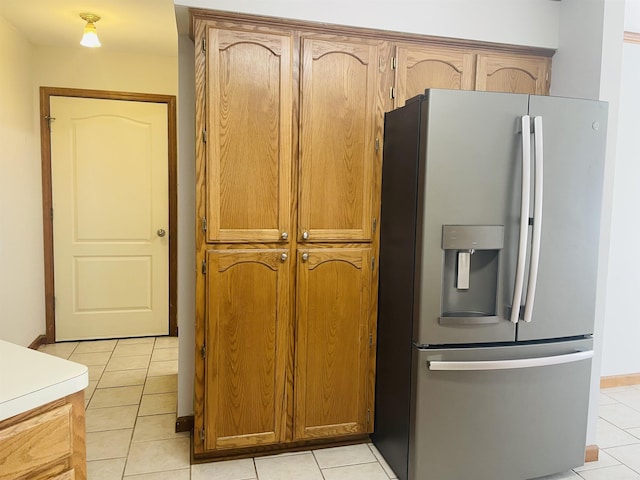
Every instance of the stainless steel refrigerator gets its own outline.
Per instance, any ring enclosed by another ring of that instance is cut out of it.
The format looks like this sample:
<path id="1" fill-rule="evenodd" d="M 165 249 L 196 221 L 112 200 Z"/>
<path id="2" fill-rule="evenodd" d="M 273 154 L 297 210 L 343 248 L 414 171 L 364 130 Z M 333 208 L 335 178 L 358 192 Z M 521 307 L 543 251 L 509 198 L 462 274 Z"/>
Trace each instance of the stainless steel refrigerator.
<path id="1" fill-rule="evenodd" d="M 383 165 L 375 429 L 372 440 L 401 480 L 524 480 L 568 470 L 584 462 L 591 365 L 607 111 L 606 103 L 577 99 L 470 91 L 429 90 L 386 115 Z"/>

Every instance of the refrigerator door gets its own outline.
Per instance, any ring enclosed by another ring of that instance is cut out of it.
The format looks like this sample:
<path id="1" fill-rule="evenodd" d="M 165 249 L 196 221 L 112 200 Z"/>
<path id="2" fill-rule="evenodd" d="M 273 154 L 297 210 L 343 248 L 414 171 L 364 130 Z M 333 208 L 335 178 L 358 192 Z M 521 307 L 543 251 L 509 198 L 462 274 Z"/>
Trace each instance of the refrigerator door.
<path id="1" fill-rule="evenodd" d="M 527 113 L 529 96 L 488 92 L 437 90 L 426 90 L 421 107 L 421 117 L 417 192 L 416 259 L 414 318 L 414 344 L 433 345 L 506 342 L 515 340 L 515 325 L 510 322 L 510 307 L 513 297 L 517 259 L 523 182 L 522 119 Z M 387 154 L 400 139 L 388 138 L 385 131 L 385 158 L 383 168 L 391 168 L 396 159 Z M 383 186 L 382 221 L 385 222 L 385 175 L 383 171 Z M 384 287 L 384 271 L 381 263 L 381 292 Z M 385 247 L 384 223 L 381 238 L 383 252 Z M 407 195 L 402 190 L 396 195 Z"/>
<path id="2" fill-rule="evenodd" d="M 406 471 L 400 463 L 393 464 L 400 479 L 417 480 L 427 478 L 439 479 L 510 480 L 524 480 L 564 471 L 583 464 L 584 459 L 592 348 L 592 339 L 569 342 L 491 348 L 415 350 L 413 356 L 414 370 L 408 462 Z"/>
<path id="3" fill-rule="evenodd" d="M 607 118 L 607 103 L 593 101 L 554 97 L 530 96 L 529 116 L 542 123 L 544 158 L 541 232 L 537 282 L 530 323 L 519 321 L 517 339 L 522 341 L 576 336 L 593 333 L 596 291 L 601 205 Z M 525 297 L 523 305 L 529 301 Z"/>

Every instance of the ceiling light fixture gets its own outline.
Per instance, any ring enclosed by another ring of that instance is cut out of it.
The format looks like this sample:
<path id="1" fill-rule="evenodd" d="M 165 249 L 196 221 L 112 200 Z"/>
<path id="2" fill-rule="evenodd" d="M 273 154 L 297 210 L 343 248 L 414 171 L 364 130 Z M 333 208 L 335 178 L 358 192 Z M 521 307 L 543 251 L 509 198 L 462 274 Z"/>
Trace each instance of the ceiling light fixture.
<path id="1" fill-rule="evenodd" d="M 82 46 L 93 48 L 102 46 L 98 38 L 96 28 L 94 23 L 101 19 L 99 16 L 91 13 L 81 13 L 80 17 L 87 22 L 84 28 L 83 36 L 80 42 Z"/>

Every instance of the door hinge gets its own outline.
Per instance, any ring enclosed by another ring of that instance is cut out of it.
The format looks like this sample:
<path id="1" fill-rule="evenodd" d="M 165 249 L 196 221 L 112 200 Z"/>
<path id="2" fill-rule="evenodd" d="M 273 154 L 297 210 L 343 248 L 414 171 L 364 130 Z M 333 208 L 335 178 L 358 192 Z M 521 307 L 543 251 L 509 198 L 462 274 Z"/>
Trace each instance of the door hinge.
<path id="1" fill-rule="evenodd" d="M 375 141 L 375 151 L 378 152 L 379 150 L 380 145 L 379 138 L 376 138 Z"/>
<path id="2" fill-rule="evenodd" d="M 206 260 L 204 259 L 203 258 L 201 266 L 202 274 L 205 275 L 206 275 L 207 271 Z"/>
<path id="3" fill-rule="evenodd" d="M 205 435 L 204 428 L 200 428 L 199 431 L 200 440 L 204 443 L 205 439 Z"/>
<path id="4" fill-rule="evenodd" d="M 373 221 L 372 229 L 374 234 L 375 234 L 377 227 L 377 218 L 374 218 Z"/>
<path id="5" fill-rule="evenodd" d="M 207 221 L 206 217 L 202 217 L 201 222 L 201 224 L 202 232 L 206 234 L 207 230 Z"/>
<path id="6" fill-rule="evenodd" d="M 391 67 L 392 69 L 396 69 L 397 67 L 397 57 L 393 56 L 392 58 L 391 56 Z"/>
<path id="7" fill-rule="evenodd" d="M 206 344 L 202 344 L 200 351 L 201 356 L 203 360 L 206 358 Z"/>
<path id="8" fill-rule="evenodd" d="M 44 117 L 48 124 L 49 130 L 51 130 L 51 126 L 53 120 L 54 122 L 56 119 L 56 118 L 49 115 L 47 115 Z"/>
<path id="9" fill-rule="evenodd" d="M 206 38 L 203 38 L 202 40 L 202 44 L 201 46 L 202 52 L 206 52 Z"/>
<path id="10" fill-rule="evenodd" d="M 395 92 L 395 87 L 391 87 L 390 90 L 390 97 L 391 99 L 395 99 L 396 98 L 395 95 L 396 95 Z"/>
<path id="11" fill-rule="evenodd" d="M 202 132 L 202 139 L 203 143 L 207 144 L 207 132 L 205 128 Z"/>

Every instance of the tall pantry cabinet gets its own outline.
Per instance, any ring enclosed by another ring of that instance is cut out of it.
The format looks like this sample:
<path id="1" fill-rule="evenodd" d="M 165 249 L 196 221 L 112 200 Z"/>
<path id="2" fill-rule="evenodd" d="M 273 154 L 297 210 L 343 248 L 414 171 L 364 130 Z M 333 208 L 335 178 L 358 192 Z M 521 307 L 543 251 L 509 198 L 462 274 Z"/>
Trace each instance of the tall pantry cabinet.
<path id="1" fill-rule="evenodd" d="M 371 431 L 375 318 L 374 286 L 375 258 L 374 233 L 378 215 L 383 105 L 380 89 L 379 41 L 196 19 L 195 37 L 200 49 L 196 57 L 198 101 L 202 139 L 198 148 L 199 254 L 202 258 L 197 313 L 205 320 L 197 325 L 202 368 L 196 368 L 195 453 L 202 453 L 314 440 L 361 437 Z"/>
<path id="2" fill-rule="evenodd" d="M 373 431 L 377 300 L 377 258 L 384 112 L 403 105 L 405 100 L 431 87 L 503 89 L 548 87 L 548 76 L 536 84 L 528 80 L 531 75 L 546 75 L 550 55 L 532 57 L 515 48 L 525 63 L 517 65 L 518 56 L 509 52 L 470 48 L 476 44 L 460 42 L 452 48 L 417 37 L 376 31 L 193 9 L 193 36 L 196 47 L 196 223 L 196 350 L 194 412 L 194 454 L 199 458 L 254 454 L 320 444 L 362 441 Z"/>

